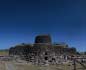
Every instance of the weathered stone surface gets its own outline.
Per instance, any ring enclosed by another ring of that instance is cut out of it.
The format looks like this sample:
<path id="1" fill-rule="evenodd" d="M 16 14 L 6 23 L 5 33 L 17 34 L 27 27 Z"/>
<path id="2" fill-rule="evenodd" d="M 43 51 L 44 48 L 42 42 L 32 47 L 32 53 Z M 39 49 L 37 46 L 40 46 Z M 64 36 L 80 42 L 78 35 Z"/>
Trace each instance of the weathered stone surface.
<path id="1" fill-rule="evenodd" d="M 38 35 L 37 37 L 36 35 L 35 42 L 36 43 L 47 43 L 51 44 L 52 42 L 51 43 L 51 39 L 50 35 Z"/>
<path id="2" fill-rule="evenodd" d="M 51 41 L 51 37 L 47 35 L 42 35 L 40 36 L 41 35 L 37 36 L 35 40 L 35 44 L 31 45 L 28 44 L 18 45 L 14 47 L 11 47 L 9 51 L 9 55 L 14 56 L 19 56 L 20 58 L 29 62 L 31 62 L 35 64 L 55 64 L 63 62 L 67 60 L 68 60 L 68 56 L 72 54 L 75 54 L 76 50 L 73 48 L 69 48 L 68 45 L 64 45 L 58 44 L 54 45 L 50 44 L 53 43 Z"/>

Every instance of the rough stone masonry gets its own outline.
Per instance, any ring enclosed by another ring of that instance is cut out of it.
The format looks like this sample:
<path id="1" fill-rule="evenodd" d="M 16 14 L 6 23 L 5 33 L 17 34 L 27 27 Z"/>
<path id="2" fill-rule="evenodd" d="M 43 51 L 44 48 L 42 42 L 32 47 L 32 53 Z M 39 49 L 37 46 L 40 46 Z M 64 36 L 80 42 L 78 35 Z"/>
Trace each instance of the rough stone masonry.
<path id="1" fill-rule="evenodd" d="M 67 57 L 72 56 L 75 54 L 76 54 L 76 49 L 74 48 L 70 48 L 67 44 L 63 43 L 52 44 L 51 36 L 49 35 L 39 35 L 37 36 L 36 36 L 34 44 L 24 44 L 24 43 L 20 45 L 16 45 L 16 46 L 10 48 L 9 51 L 9 55 L 14 57 L 18 57 L 22 59 L 23 60 L 27 60 L 25 61 L 32 62 L 34 64 L 57 64 L 68 60 L 69 58 Z"/>

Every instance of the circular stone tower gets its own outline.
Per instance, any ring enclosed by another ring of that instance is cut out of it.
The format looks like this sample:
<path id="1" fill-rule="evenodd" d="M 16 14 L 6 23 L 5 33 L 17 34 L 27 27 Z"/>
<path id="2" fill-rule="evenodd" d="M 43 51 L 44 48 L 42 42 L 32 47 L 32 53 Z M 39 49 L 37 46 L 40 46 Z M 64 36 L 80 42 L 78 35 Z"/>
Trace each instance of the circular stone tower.
<path id="1" fill-rule="evenodd" d="M 38 35 L 37 37 L 36 35 L 35 42 L 36 43 L 46 43 L 51 44 L 52 43 L 50 35 Z"/>

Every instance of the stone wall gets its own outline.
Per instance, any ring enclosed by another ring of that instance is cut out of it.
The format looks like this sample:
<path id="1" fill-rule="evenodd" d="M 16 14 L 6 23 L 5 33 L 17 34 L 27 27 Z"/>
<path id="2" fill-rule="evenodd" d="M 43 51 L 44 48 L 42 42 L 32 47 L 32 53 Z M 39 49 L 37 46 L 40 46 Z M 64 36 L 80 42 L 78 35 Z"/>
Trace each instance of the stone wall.
<path id="1" fill-rule="evenodd" d="M 42 34 L 41 36 L 37 36 L 35 40 L 35 44 L 32 45 L 28 44 L 16 45 L 15 47 L 11 47 L 9 50 L 9 55 L 14 57 L 17 56 L 20 58 L 29 62 L 31 62 L 35 64 L 54 64 L 59 63 L 63 61 L 66 61 L 67 60 L 67 56 L 72 55 L 70 54 L 75 54 L 76 52 L 75 48 L 69 48 L 68 45 L 63 45 L 59 44 L 55 45 L 51 44 L 51 40 L 50 36 L 46 35 L 43 36 Z"/>
<path id="2" fill-rule="evenodd" d="M 52 43 L 51 40 L 52 42 L 50 35 L 38 35 L 37 37 L 36 35 L 35 42 L 36 43 L 47 43 L 51 44 Z"/>

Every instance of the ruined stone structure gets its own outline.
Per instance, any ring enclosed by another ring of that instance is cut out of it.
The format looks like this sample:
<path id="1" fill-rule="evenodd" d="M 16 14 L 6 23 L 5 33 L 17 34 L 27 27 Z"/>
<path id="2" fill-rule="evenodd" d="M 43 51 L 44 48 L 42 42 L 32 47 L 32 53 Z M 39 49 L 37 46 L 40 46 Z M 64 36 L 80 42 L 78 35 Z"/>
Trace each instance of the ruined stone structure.
<path id="1" fill-rule="evenodd" d="M 38 35 L 40 36 L 36 36 L 35 41 L 35 43 L 44 43 L 51 44 L 52 42 L 51 43 L 51 39 L 50 35 Z"/>
<path id="2" fill-rule="evenodd" d="M 37 37 L 36 35 L 35 42 L 35 43 L 31 45 L 30 44 L 26 44 L 18 45 L 14 47 L 11 47 L 9 50 L 9 55 L 14 57 L 15 56 L 19 56 L 20 58 L 29 62 L 31 62 L 35 64 L 56 64 L 62 62 L 60 61 L 65 61 L 69 58 L 67 57 L 73 55 L 76 53 L 76 49 L 74 48 L 69 48 L 67 44 L 52 44 L 50 35 L 38 35 Z"/>

